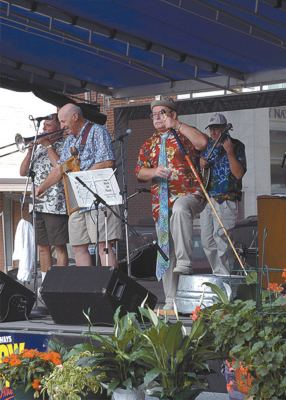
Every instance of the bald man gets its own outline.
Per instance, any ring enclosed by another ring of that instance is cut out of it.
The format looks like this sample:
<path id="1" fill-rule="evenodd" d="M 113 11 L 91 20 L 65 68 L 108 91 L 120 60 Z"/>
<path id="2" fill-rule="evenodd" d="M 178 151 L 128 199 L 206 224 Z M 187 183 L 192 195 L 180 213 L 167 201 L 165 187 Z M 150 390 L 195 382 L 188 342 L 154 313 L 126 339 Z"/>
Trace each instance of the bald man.
<path id="1" fill-rule="evenodd" d="M 60 160 L 61 165 L 72 156 L 70 149 L 73 147 L 77 149 L 80 162 L 80 170 L 91 170 L 107 168 L 113 168 L 115 159 L 110 136 L 105 126 L 94 124 L 84 119 L 81 109 L 76 104 L 67 104 L 59 110 L 58 115 L 61 126 L 65 131 L 67 135 L 61 155 Z M 89 244 L 93 243 L 97 243 L 96 230 L 96 211 L 79 210 L 71 214 L 69 218 L 69 237 L 74 253 L 77 266 L 92 266 L 92 260 L 88 248 Z M 113 242 L 121 238 L 121 221 L 109 210 L 107 210 L 107 227 L 109 266 L 117 266 L 117 261 L 112 247 Z M 62 179 L 63 173 L 61 166 L 59 164 L 51 173 L 48 177 L 36 190 L 36 195 L 40 196 L 53 184 Z M 100 260 L 102 265 L 105 265 L 105 239 L 104 214 L 99 210 L 99 239 L 98 243 Z M 115 211 L 119 212 L 118 206 L 114 206 Z"/>

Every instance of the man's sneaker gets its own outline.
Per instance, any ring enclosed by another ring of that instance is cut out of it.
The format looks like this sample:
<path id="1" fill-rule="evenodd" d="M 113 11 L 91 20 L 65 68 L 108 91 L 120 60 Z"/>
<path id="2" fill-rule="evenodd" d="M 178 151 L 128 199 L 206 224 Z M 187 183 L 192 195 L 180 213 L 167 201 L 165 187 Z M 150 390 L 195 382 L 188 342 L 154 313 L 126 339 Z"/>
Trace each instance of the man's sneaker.
<path id="1" fill-rule="evenodd" d="M 43 299 L 41 294 L 42 288 L 42 286 L 40 286 L 37 291 L 37 302 L 40 307 L 45 307 L 46 309 L 46 305 Z"/>
<path id="2" fill-rule="evenodd" d="M 193 271 L 191 267 L 185 266 L 181 266 L 180 265 L 176 266 L 173 270 L 173 272 L 178 274 L 189 275 L 193 274 Z"/>

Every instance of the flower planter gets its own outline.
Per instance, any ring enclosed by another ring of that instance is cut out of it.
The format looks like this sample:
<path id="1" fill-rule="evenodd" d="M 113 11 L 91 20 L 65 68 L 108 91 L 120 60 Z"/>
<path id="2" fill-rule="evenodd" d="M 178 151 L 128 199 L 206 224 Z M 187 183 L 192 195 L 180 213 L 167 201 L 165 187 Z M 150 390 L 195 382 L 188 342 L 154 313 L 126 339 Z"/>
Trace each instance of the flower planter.
<path id="1" fill-rule="evenodd" d="M 35 391 L 32 389 L 30 389 L 26 392 L 25 393 L 24 387 L 19 386 L 18 388 L 14 390 L 14 396 L 15 400 L 30 400 L 34 399 L 34 395 Z M 46 400 L 48 400 L 49 397 L 46 394 L 45 399 Z M 40 395 L 39 400 L 41 400 L 44 398 L 41 396 Z M 13 398 L 14 397 L 10 398 L 13 399 Z"/>
<path id="2" fill-rule="evenodd" d="M 141 390 L 137 390 L 133 389 L 134 390 L 121 389 L 119 388 L 114 391 L 112 396 L 112 400 L 144 400 L 145 398 L 144 394 Z"/>

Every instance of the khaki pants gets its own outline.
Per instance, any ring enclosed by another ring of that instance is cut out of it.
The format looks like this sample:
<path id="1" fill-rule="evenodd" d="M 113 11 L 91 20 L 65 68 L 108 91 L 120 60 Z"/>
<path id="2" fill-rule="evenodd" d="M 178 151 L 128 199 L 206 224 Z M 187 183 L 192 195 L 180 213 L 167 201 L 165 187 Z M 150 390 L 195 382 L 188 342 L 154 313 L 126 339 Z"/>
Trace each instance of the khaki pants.
<path id="1" fill-rule="evenodd" d="M 230 274 L 233 268 L 234 258 L 233 253 L 230 247 L 227 239 L 222 229 L 212 211 L 211 207 L 208 203 L 200 216 L 202 246 L 211 266 L 213 273 L 219 275 L 221 274 L 226 275 Z M 226 230 L 233 228 L 236 222 L 238 214 L 238 201 L 225 201 L 219 205 L 213 198 L 211 200 Z"/>
<path id="2" fill-rule="evenodd" d="M 179 274 L 174 273 L 173 270 L 176 265 L 186 267 L 190 267 L 190 273 L 191 271 L 192 263 L 193 237 L 193 221 L 196 215 L 202 211 L 205 205 L 205 201 L 202 197 L 189 194 L 177 199 L 174 203 L 170 220 L 170 231 L 171 235 L 170 240 L 170 252 L 169 256 L 170 262 L 170 266 L 163 276 L 163 285 L 166 301 L 165 299 L 166 304 L 172 305 L 176 295 Z"/>

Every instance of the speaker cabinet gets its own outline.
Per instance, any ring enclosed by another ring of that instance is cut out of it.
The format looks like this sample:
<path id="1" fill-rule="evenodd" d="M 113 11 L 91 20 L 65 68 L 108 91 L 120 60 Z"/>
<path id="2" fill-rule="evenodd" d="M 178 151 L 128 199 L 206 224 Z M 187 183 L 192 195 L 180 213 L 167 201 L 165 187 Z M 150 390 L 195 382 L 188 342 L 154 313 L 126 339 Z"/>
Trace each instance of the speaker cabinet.
<path id="1" fill-rule="evenodd" d="M 0 271 L 0 322 L 18 321 L 27 319 L 30 313 L 35 301 L 35 297 L 34 293 L 18 282 L 14 280 L 10 277 L 4 273 Z"/>
<path id="2" fill-rule="evenodd" d="M 284 283 L 282 276 L 283 269 L 285 268 L 286 254 L 286 198 L 278 196 L 265 196 L 258 196 L 257 200 L 258 212 L 258 237 L 259 259 L 259 266 L 263 264 L 269 266 L 269 276 L 264 276 L 263 282 L 263 286 L 267 287 L 269 282 Z"/>
<path id="3" fill-rule="evenodd" d="M 148 306 L 153 309 L 157 301 L 157 297 L 119 270 L 109 267 L 54 267 L 47 273 L 42 286 L 41 295 L 54 321 L 59 324 L 88 324 L 87 318 L 83 314 L 88 314 L 92 323 L 98 325 L 113 324 L 113 317 L 117 308 L 121 306 L 122 313 L 131 312 L 136 312 L 138 308 L 146 297 Z"/>

